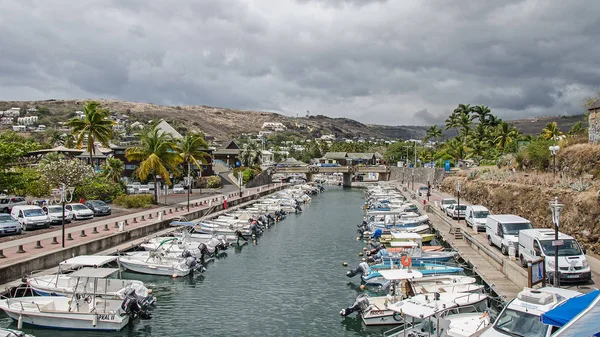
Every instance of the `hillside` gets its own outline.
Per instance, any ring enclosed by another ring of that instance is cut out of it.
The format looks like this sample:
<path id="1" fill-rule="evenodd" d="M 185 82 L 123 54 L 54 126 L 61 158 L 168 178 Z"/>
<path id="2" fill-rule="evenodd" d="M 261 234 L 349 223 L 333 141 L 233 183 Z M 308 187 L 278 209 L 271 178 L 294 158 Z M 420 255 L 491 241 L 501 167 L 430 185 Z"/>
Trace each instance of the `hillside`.
<path id="1" fill-rule="evenodd" d="M 245 133 L 258 133 L 265 122 L 282 122 L 288 129 L 289 133 L 304 137 L 319 137 L 325 134 L 334 134 L 338 137 L 352 138 L 357 137 L 393 139 L 399 138 L 406 139 L 424 137 L 426 127 L 419 126 L 392 126 L 368 125 L 346 118 L 332 118 L 320 115 L 296 118 L 270 112 L 248 111 L 202 106 L 162 106 L 149 103 L 141 103 L 100 99 L 101 105 L 111 111 L 126 114 L 134 121 L 146 122 L 152 119 L 164 119 L 179 130 L 197 130 L 216 137 L 221 140 Z M 74 116 L 74 112 L 83 109 L 86 100 L 48 100 L 44 101 L 0 101 L 0 110 L 6 110 L 12 107 L 39 108 L 45 107 L 39 115 L 41 124 L 53 126 Z"/>
<path id="2" fill-rule="evenodd" d="M 258 133 L 265 122 L 282 122 L 288 129 L 288 133 L 299 137 L 312 138 L 327 134 L 331 134 L 345 138 L 372 137 L 380 139 L 420 139 L 424 137 L 427 127 L 423 126 L 395 126 L 368 124 L 364 124 L 348 118 L 333 118 L 321 115 L 305 117 L 291 117 L 271 112 L 249 111 L 203 106 L 162 106 L 150 103 L 142 103 L 100 99 L 101 105 L 113 112 L 127 114 L 134 121 L 146 122 L 152 119 L 164 119 L 179 130 L 192 130 L 201 131 L 218 139 L 226 139 L 246 133 Z M 75 111 L 82 110 L 85 100 L 47 100 L 45 101 L 0 101 L 0 111 L 13 107 L 36 108 L 48 108 L 39 113 L 40 123 L 51 127 L 74 116 Z M 535 135 L 540 133 L 548 122 L 556 121 L 561 131 L 566 132 L 576 123 L 583 120 L 583 114 L 572 116 L 560 116 L 540 117 L 510 121 L 525 134 Z M 452 131 L 446 131 L 445 135 L 450 136 Z"/>

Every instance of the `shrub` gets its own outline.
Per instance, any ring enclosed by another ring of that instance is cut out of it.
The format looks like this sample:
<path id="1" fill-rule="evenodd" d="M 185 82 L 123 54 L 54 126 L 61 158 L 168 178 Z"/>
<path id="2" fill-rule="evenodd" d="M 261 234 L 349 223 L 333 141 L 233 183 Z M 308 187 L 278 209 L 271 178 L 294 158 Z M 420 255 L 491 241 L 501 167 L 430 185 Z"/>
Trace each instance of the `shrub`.
<path id="1" fill-rule="evenodd" d="M 221 178 L 217 176 L 212 176 L 208 178 L 207 187 L 210 188 L 220 188 L 221 186 Z"/>
<path id="2" fill-rule="evenodd" d="M 113 203 L 118 206 L 126 208 L 148 208 L 152 207 L 153 195 L 119 195 L 114 199 Z"/>
<path id="3" fill-rule="evenodd" d="M 82 198 L 86 200 L 96 200 L 111 201 L 120 195 L 125 194 L 125 191 L 121 183 L 116 183 L 108 177 L 103 175 L 94 175 L 96 176 L 85 178 L 81 186 L 80 186 L 75 189 L 75 199 Z"/>

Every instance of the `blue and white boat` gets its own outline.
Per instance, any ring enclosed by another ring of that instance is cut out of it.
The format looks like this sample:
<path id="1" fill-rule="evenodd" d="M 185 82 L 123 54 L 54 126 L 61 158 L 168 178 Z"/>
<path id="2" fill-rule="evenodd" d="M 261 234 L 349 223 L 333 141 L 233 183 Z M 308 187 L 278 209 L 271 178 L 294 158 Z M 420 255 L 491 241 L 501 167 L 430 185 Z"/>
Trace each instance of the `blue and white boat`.
<path id="1" fill-rule="evenodd" d="M 380 270 L 401 269 L 399 268 L 393 268 L 389 265 L 383 264 L 370 266 L 365 262 L 361 262 L 355 269 L 347 272 L 347 277 L 352 277 L 358 274 L 361 274 L 361 278 L 367 285 L 382 286 L 387 282 L 379 271 Z M 463 268 L 431 263 L 415 263 L 408 269 L 416 270 L 425 276 L 434 275 L 457 274 L 463 272 Z"/>

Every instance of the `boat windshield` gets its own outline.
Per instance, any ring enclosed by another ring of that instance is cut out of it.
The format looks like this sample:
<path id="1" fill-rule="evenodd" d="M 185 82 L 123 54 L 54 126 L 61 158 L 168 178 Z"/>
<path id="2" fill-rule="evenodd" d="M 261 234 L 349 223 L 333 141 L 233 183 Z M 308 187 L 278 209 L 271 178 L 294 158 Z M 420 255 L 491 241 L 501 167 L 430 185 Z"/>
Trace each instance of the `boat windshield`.
<path id="1" fill-rule="evenodd" d="M 474 212 L 473 215 L 474 218 L 487 218 L 487 216 L 491 213 L 488 211 L 480 211 L 478 212 Z"/>
<path id="2" fill-rule="evenodd" d="M 509 336 L 524 337 L 541 337 L 545 336 L 549 325 L 545 325 L 541 322 L 540 317 L 532 314 L 507 308 L 497 320 L 495 325 L 492 327 L 497 331 Z"/>
<path id="3" fill-rule="evenodd" d="M 504 235 L 519 235 L 519 231 L 522 230 L 527 229 L 531 229 L 533 228 L 531 224 L 532 223 L 527 222 L 525 223 L 509 223 L 503 224 Z"/>
<path id="4" fill-rule="evenodd" d="M 559 247 L 558 256 L 575 256 L 583 254 L 579 245 L 576 240 L 572 239 L 565 239 L 561 241 L 563 241 L 563 245 Z M 548 256 L 554 256 L 555 248 L 552 244 L 552 240 L 542 240 L 540 242 L 545 255 Z"/>

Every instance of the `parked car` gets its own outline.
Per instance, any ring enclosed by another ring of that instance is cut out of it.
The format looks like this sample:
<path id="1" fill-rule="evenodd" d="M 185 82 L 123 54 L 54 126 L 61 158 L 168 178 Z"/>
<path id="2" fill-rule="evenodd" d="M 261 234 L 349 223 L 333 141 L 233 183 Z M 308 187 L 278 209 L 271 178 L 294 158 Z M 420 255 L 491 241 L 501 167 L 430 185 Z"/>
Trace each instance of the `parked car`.
<path id="1" fill-rule="evenodd" d="M 454 219 L 463 219 L 465 218 L 466 208 L 467 206 L 463 204 L 453 204 L 446 208 L 446 214 Z"/>
<path id="2" fill-rule="evenodd" d="M 555 230 L 547 228 L 529 229 L 520 231 L 518 240 L 519 244 L 519 258 L 522 266 L 527 267 L 528 263 L 543 257 L 545 262 L 545 268 L 550 280 L 554 280 L 555 264 L 555 247 L 553 243 L 555 240 Z M 558 266 L 560 283 L 578 281 L 587 282 L 591 280 L 591 269 L 585 256 L 586 252 L 573 237 L 559 232 L 558 241 L 562 244 L 558 246 Z"/>
<path id="3" fill-rule="evenodd" d="M 429 187 L 424 186 L 420 187 L 417 191 L 419 196 L 426 196 L 428 192 L 428 188 Z"/>
<path id="4" fill-rule="evenodd" d="M 490 245 L 494 245 L 500 248 L 501 252 L 505 255 L 509 255 L 509 248 L 514 246 L 515 252 L 515 256 L 518 256 L 519 240 L 519 231 L 527 229 L 532 229 L 533 227 L 530 221 L 519 216 L 510 214 L 499 215 L 493 214 L 495 215 L 489 215 L 486 220 L 486 236 Z"/>
<path id="5" fill-rule="evenodd" d="M 0 235 L 20 234 L 21 232 L 21 227 L 18 221 L 15 219 L 9 214 L 0 214 Z"/>
<path id="6" fill-rule="evenodd" d="M 134 194 L 141 193 L 139 192 L 141 184 L 140 182 L 135 182 L 130 185 L 133 191 L 132 193 Z"/>
<path id="7" fill-rule="evenodd" d="M 17 205 L 27 205 L 27 200 L 23 197 L 6 197 L 1 199 L 0 200 L 0 212 L 6 213 L 10 213 L 11 212 L 13 207 Z"/>
<path id="8" fill-rule="evenodd" d="M 90 200 L 85 202 L 85 206 L 86 206 L 93 211 L 94 215 L 95 216 L 106 215 L 110 215 L 112 210 L 110 206 L 103 201 L 99 200 Z"/>
<path id="9" fill-rule="evenodd" d="M 440 209 L 444 212 L 446 212 L 446 208 L 453 204 L 455 204 L 458 202 L 453 198 L 443 198 L 440 202 Z"/>
<path id="10" fill-rule="evenodd" d="M 68 204 L 64 207 L 68 210 L 71 211 L 73 215 L 73 219 L 78 220 L 90 219 L 94 217 L 94 212 L 86 206 L 84 204 L 78 203 L 71 203 L 73 204 Z"/>
<path id="11" fill-rule="evenodd" d="M 12 208 L 11 212 L 11 216 L 16 219 L 20 224 L 22 230 L 37 229 L 37 228 L 48 227 L 50 224 L 50 218 L 44 212 L 41 207 L 33 205 L 17 205 Z"/>
<path id="12" fill-rule="evenodd" d="M 142 194 L 146 194 L 150 193 L 150 189 L 148 185 L 139 185 L 138 193 Z"/>
<path id="13" fill-rule="evenodd" d="M 184 186 L 180 184 L 177 184 L 173 186 L 173 193 L 176 194 L 181 194 L 185 193 L 185 191 Z"/>
<path id="14" fill-rule="evenodd" d="M 466 211 L 466 217 L 465 217 L 467 225 L 478 231 L 485 231 L 487 218 L 490 214 L 490 211 L 485 207 L 481 205 L 468 205 Z"/>
<path id="15" fill-rule="evenodd" d="M 52 225 L 53 224 L 61 224 L 62 222 L 63 210 L 62 206 L 56 205 L 49 205 L 51 206 L 46 206 L 42 208 L 45 213 L 49 216 Z M 73 218 L 73 214 L 65 208 L 65 220 L 66 224 L 71 222 Z"/>

